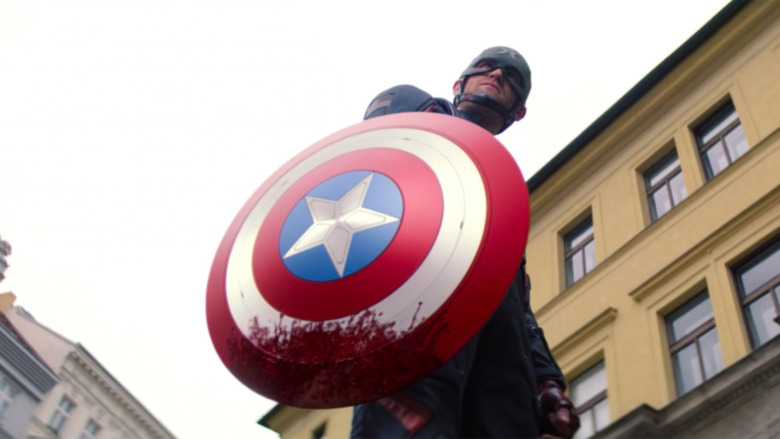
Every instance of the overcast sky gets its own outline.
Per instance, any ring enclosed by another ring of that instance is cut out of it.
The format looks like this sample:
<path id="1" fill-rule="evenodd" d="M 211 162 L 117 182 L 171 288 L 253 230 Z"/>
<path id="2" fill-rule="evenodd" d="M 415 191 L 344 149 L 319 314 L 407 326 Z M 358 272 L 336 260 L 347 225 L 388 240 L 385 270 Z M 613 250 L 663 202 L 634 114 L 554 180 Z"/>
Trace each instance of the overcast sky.
<path id="1" fill-rule="evenodd" d="M 230 375 L 213 350 L 205 320 L 205 286 L 216 248 L 237 210 L 272 172 L 296 153 L 325 136 L 360 121 L 368 102 L 382 89 L 408 82 L 439 96 L 451 96 L 452 83 L 475 55 L 488 46 L 508 45 L 523 53 L 532 68 L 533 84 L 526 118 L 500 137 L 528 178 L 728 3 L 724 0 L 572 0 L 331 2 L 323 1 L 153 0 L 0 0 L 0 236 L 14 247 L 0 292 L 13 291 L 19 304 L 47 326 L 85 347 L 168 428 L 180 438 L 271 438 L 277 435 L 255 424 L 275 403 L 253 393 Z"/>

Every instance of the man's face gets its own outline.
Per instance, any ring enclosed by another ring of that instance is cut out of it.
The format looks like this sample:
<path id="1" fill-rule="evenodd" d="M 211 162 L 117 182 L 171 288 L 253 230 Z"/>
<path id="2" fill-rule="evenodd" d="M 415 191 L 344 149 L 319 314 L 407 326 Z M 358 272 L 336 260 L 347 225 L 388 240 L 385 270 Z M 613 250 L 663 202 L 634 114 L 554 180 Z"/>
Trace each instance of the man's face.
<path id="1" fill-rule="evenodd" d="M 521 79 L 517 73 L 509 69 L 506 77 L 501 70 L 489 61 L 481 61 L 475 68 L 488 71 L 486 73 L 473 75 L 467 78 L 463 87 L 463 92 L 466 93 L 478 94 L 482 93 L 487 94 L 497 101 L 506 109 L 510 109 L 517 99 L 517 96 L 508 81 L 512 81 L 516 84 L 521 84 Z"/>

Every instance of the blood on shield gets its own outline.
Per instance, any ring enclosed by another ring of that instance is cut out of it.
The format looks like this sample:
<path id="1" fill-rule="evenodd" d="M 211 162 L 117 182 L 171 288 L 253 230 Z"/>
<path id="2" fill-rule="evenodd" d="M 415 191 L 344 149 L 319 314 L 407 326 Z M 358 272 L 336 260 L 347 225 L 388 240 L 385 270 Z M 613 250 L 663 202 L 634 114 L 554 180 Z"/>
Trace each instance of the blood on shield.
<path id="1" fill-rule="evenodd" d="M 223 363 L 240 381 L 260 394 L 287 405 L 314 408 L 347 406 L 379 398 L 405 387 L 439 367 L 472 338 L 497 307 L 513 277 L 523 253 L 528 231 L 528 194 L 522 175 L 507 150 L 488 131 L 455 117 L 430 113 L 404 113 L 371 119 L 335 133 L 303 151 L 274 174 L 254 193 L 234 219 L 216 253 L 207 288 L 207 319 L 212 342 Z"/>

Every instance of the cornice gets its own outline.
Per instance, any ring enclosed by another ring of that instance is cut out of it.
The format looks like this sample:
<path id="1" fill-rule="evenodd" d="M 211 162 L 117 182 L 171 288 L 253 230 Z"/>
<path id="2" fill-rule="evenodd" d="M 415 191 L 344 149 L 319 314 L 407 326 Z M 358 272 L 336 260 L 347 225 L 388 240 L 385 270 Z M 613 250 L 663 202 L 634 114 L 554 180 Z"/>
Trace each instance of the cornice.
<path id="1" fill-rule="evenodd" d="M 698 405 L 699 409 L 689 416 L 676 421 L 670 430 L 675 433 L 681 433 L 690 430 L 692 425 L 697 425 L 701 423 L 727 407 L 734 405 L 734 403 L 743 399 L 758 389 L 769 387 L 775 383 L 780 375 L 780 362 L 776 361 L 774 365 L 771 365 L 761 372 L 752 376 L 747 380 L 741 382 L 733 388 L 721 392 L 714 398 L 710 398 L 704 403 Z"/>
<path id="2" fill-rule="evenodd" d="M 705 254 L 710 251 L 715 244 L 731 236 L 736 232 L 743 229 L 749 224 L 755 221 L 757 216 L 777 206 L 780 202 L 780 189 L 776 188 L 762 197 L 747 209 L 724 224 L 709 236 L 675 259 L 670 261 L 662 268 L 644 281 L 628 294 L 635 302 L 640 303 L 650 296 L 657 290 L 657 286 L 665 283 L 680 270 L 689 266 L 691 261 L 699 260 Z"/>
<path id="3" fill-rule="evenodd" d="M 528 180 L 528 189 L 532 194 L 584 149 L 618 121 L 625 114 L 631 110 L 651 92 L 657 88 L 684 63 L 691 58 L 693 54 L 703 52 L 702 48 L 714 44 L 719 47 L 724 44 L 731 44 L 730 38 L 717 38 L 731 22 L 747 5 L 753 6 L 752 14 L 745 14 L 741 29 L 750 29 L 767 14 L 762 14 L 773 2 L 734 0 L 728 4 L 690 38 L 642 79 L 611 107 L 579 135 L 548 163 Z M 689 76 L 697 74 L 701 67 L 701 63 L 698 69 L 691 69 L 682 76 Z M 707 51 L 715 57 L 718 51 Z"/>
<path id="4" fill-rule="evenodd" d="M 660 410 L 643 404 L 620 418 L 592 438 L 595 439 L 620 438 L 679 437 L 697 438 L 695 432 L 700 430 L 730 409 L 737 411 L 748 401 L 760 393 L 776 387 L 780 382 L 780 336 L 753 351 L 753 352 L 685 395 L 674 400 Z"/>
<path id="5" fill-rule="evenodd" d="M 593 333 L 605 327 L 616 319 L 618 311 L 612 307 L 608 307 L 579 328 L 574 331 L 559 343 L 551 348 L 554 357 L 559 356 L 561 352 L 566 352 L 591 337 Z"/>
<path id="6" fill-rule="evenodd" d="M 149 420 L 157 420 L 130 395 L 119 385 L 112 380 L 107 379 L 101 371 L 102 368 L 93 364 L 92 361 L 77 350 L 72 350 L 67 357 L 70 358 L 96 382 L 111 396 L 118 402 L 120 406 L 129 412 L 133 418 L 149 432 L 154 438 L 160 438 L 173 437 L 169 433 L 165 432 L 157 425 Z"/>

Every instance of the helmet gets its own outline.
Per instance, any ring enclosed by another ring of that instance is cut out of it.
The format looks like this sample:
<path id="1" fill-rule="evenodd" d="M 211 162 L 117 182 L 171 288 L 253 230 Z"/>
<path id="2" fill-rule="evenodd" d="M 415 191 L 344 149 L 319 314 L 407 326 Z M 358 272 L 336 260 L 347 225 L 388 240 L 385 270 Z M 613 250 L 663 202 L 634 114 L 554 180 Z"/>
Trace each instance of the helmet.
<path id="1" fill-rule="evenodd" d="M 505 130 L 514 120 L 514 115 L 524 107 L 531 87 L 531 74 L 529 66 L 523 57 L 516 51 L 508 47 L 499 46 L 486 49 L 478 56 L 477 56 L 463 72 L 458 82 L 454 103 L 456 109 L 460 102 L 470 102 L 487 106 L 500 114 L 504 119 L 504 125 L 499 132 Z M 472 94 L 463 92 L 465 82 L 470 76 L 488 73 L 496 68 L 500 68 L 506 80 L 516 94 L 517 99 L 510 108 L 506 108 L 488 94 Z M 484 68 L 483 63 L 487 63 L 490 67 Z"/>

